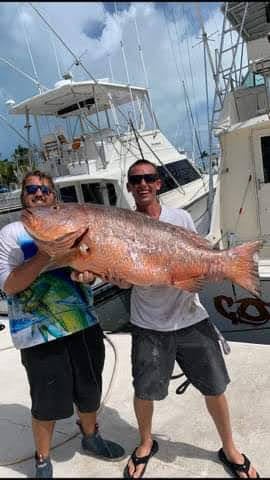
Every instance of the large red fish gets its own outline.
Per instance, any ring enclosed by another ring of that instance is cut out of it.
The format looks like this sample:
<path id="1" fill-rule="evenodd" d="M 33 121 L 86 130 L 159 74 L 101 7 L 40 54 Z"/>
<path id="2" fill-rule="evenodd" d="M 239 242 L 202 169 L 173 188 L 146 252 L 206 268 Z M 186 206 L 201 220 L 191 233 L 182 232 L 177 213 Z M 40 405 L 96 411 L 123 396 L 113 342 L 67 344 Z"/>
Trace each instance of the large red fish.
<path id="1" fill-rule="evenodd" d="M 221 251 L 212 250 L 209 242 L 197 234 L 178 226 L 174 226 L 151 218 L 146 215 L 126 209 L 89 204 L 65 203 L 50 207 L 37 207 L 23 211 L 22 220 L 27 230 L 35 239 L 48 242 L 84 228 L 83 245 L 75 245 L 54 261 L 60 265 L 68 264 L 78 271 L 89 270 L 99 276 L 115 277 L 135 285 L 166 285 L 190 291 L 197 291 L 207 282 L 218 282 L 227 279 L 248 290 L 255 295 L 259 295 L 258 252 L 262 245 L 259 241 L 248 242 L 236 247 Z"/>

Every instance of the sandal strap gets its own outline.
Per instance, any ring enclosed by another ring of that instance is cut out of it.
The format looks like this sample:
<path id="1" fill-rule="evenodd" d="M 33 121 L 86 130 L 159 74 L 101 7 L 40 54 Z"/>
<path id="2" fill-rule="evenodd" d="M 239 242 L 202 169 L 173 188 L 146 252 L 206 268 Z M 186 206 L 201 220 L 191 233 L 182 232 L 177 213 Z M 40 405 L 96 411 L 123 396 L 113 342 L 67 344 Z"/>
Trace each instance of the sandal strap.
<path id="1" fill-rule="evenodd" d="M 136 454 L 136 449 L 132 452 L 131 458 L 135 467 L 140 464 L 146 464 L 149 459 L 151 456 L 151 452 L 147 455 L 142 457 L 138 457 Z"/>
<path id="2" fill-rule="evenodd" d="M 232 463 L 232 465 L 237 471 L 242 472 L 248 475 L 248 474 L 250 467 L 251 463 L 249 459 L 248 459 L 244 453 L 242 453 L 244 460 L 243 464 L 240 464 Z"/>

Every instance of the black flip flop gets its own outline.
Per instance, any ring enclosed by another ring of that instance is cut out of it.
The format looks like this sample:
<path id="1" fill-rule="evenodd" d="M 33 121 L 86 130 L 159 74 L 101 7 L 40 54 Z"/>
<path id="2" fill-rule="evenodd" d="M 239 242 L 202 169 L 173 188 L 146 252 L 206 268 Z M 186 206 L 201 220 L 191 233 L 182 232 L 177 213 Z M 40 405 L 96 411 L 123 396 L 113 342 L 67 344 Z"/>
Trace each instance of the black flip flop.
<path id="1" fill-rule="evenodd" d="M 242 455 L 244 459 L 244 463 L 240 464 L 237 464 L 229 461 L 226 456 L 222 448 L 218 451 L 218 455 L 220 460 L 230 471 L 233 475 L 241 479 L 240 474 L 241 472 L 246 474 L 248 478 L 250 478 L 248 473 L 250 468 L 251 463 L 247 456 L 246 455 L 242 453 Z M 260 476 L 257 471 L 257 478 L 260 478 Z"/>
<path id="2" fill-rule="evenodd" d="M 158 444 L 156 440 L 153 440 L 153 443 L 149 454 L 143 457 L 139 457 L 136 455 L 136 451 L 138 447 L 135 448 L 124 470 L 123 474 L 124 478 L 134 478 L 134 477 L 130 475 L 129 471 L 129 467 L 128 467 L 130 459 L 132 460 L 135 468 L 134 474 L 136 470 L 136 469 L 139 464 L 144 464 L 144 468 L 142 472 L 140 477 L 137 478 L 142 478 L 145 472 L 148 463 L 151 457 L 157 453 L 159 449 L 159 448 Z"/>

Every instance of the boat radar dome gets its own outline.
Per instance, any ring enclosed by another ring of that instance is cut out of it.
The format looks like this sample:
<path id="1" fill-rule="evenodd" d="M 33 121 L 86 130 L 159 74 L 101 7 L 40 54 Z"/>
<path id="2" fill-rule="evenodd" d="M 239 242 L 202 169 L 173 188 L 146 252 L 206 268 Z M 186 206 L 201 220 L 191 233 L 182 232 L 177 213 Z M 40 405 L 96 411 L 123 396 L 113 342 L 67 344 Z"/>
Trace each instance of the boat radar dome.
<path id="1" fill-rule="evenodd" d="M 9 99 L 4 103 L 9 107 L 11 107 L 15 105 L 16 103 L 13 99 Z"/>
<path id="2" fill-rule="evenodd" d="M 63 79 L 55 83 L 54 87 L 56 88 L 60 87 L 64 85 L 71 84 L 73 79 L 73 76 L 71 72 L 67 72 L 62 75 Z"/>
<path id="3" fill-rule="evenodd" d="M 72 79 L 64 79 L 62 80 L 61 80 L 55 83 L 54 88 L 58 88 L 64 85 L 67 85 L 72 83 Z"/>

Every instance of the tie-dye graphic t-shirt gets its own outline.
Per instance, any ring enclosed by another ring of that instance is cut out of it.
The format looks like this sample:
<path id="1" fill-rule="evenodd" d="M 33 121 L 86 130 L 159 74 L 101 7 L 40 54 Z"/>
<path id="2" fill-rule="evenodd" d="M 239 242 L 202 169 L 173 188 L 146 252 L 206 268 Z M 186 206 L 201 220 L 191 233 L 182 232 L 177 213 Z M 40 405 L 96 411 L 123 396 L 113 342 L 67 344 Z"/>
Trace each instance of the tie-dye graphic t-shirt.
<path id="1" fill-rule="evenodd" d="M 96 324 L 97 320 L 93 307 L 93 294 L 90 285 L 72 281 L 70 277 L 71 269 L 68 267 L 45 271 L 40 274 L 36 280 L 27 288 L 16 295 L 8 296 L 8 310 L 10 325 L 10 330 L 14 345 L 18 349 L 26 348 L 62 337 Z M 0 288 L 3 289 L 4 284 L 10 273 L 18 266 L 29 260 L 38 250 L 33 240 L 28 234 L 21 222 L 14 222 L 3 227 L 0 231 Z"/>

